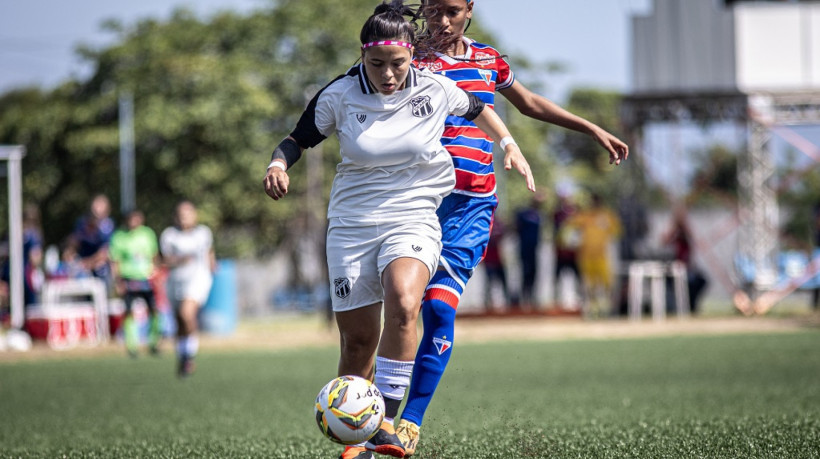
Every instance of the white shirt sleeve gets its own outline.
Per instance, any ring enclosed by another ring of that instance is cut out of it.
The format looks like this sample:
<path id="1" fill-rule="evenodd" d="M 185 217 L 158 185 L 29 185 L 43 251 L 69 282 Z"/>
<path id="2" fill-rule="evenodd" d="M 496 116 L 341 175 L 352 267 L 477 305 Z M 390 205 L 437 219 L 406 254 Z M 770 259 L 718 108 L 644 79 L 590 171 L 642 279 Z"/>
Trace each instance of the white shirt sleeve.
<path id="1" fill-rule="evenodd" d="M 331 85 L 322 92 L 317 100 L 315 111 L 315 125 L 319 132 L 327 138 L 336 131 L 337 119 L 335 110 L 340 104 L 338 103 L 339 93 L 334 87 L 336 85 Z"/>
<path id="2" fill-rule="evenodd" d="M 434 74 L 433 76 L 439 81 L 441 82 L 446 94 L 450 113 L 459 116 L 465 115 L 470 108 L 470 101 L 467 93 L 462 89 L 458 87 L 454 81 L 442 76 Z"/>

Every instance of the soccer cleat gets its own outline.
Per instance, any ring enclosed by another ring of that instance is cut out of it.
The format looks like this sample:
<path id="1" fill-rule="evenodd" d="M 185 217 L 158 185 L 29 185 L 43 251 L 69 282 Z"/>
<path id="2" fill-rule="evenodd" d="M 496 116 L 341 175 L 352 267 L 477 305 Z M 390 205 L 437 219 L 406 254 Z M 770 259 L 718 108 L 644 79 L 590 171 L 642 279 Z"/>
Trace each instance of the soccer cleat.
<path id="1" fill-rule="evenodd" d="M 373 459 L 373 454 L 361 446 L 346 446 L 344 451 L 339 457 L 339 459 Z"/>
<path id="2" fill-rule="evenodd" d="M 415 452 L 419 439 L 419 426 L 410 421 L 402 419 L 399 424 L 398 428 L 396 430 L 396 434 L 405 449 L 405 457 L 412 456 Z"/>
<path id="3" fill-rule="evenodd" d="M 374 436 L 369 439 L 365 444 L 365 448 L 370 451 L 373 451 L 379 454 L 388 455 L 393 457 L 402 458 L 405 456 L 405 449 L 397 436 L 393 424 L 387 421 L 383 421 L 381 426 Z"/>

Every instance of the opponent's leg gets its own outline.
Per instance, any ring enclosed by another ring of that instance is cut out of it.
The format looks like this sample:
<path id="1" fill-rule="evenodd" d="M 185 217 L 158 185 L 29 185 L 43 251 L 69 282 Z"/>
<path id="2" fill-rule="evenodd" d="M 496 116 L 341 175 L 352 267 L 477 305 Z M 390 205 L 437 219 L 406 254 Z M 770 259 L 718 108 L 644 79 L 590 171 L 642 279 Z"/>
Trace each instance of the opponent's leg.
<path id="1" fill-rule="evenodd" d="M 416 362 L 407 403 L 404 409 L 397 433 L 404 444 L 408 455 L 414 454 L 418 440 L 418 431 L 424 416 L 449 361 L 454 340 L 454 326 L 457 305 L 463 290 L 459 283 L 443 270 L 437 272 L 428 288 L 422 307 L 422 316 L 424 331 L 416 357 Z"/>

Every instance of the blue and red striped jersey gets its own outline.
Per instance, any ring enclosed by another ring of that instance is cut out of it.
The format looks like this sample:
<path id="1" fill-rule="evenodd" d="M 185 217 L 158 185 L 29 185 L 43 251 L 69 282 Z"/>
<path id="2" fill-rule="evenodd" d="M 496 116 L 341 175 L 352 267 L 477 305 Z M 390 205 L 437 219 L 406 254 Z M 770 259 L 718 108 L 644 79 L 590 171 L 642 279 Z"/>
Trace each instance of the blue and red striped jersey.
<path id="1" fill-rule="evenodd" d="M 475 95 L 487 105 L 494 107 L 495 91 L 511 87 L 515 77 L 509 65 L 493 47 L 463 37 L 467 50 L 465 54 L 460 56 L 449 56 L 438 53 L 434 59 L 417 60 L 415 64 L 420 68 L 427 68 L 435 73 L 443 75 L 456 82 L 459 87 Z M 496 190 L 496 180 L 493 168 L 493 141 L 471 121 L 457 116 L 449 116 L 446 121 L 445 128 L 441 141 L 452 157 L 456 173 L 456 184 L 453 192 L 473 196 L 492 196 Z"/>

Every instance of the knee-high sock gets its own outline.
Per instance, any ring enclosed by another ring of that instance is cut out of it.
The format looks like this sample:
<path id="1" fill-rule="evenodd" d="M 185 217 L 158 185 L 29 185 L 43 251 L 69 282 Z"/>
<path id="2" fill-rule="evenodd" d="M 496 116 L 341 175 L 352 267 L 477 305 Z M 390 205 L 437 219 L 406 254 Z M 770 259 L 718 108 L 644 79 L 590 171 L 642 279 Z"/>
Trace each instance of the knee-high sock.
<path id="1" fill-rule="evenodd" d="M 128 350 L 135 351 L 139 344 L 140 339 L 138 325 L 132 315 L 128 314 L 125 318 L 122 324 L 124 341 Z"/>
<path id="2" fill-rule="evenodd" d="M 434 277 L 427 290 L 422 306 L 422 315 L 424 331 L 416 357 L 416 363 L 412 377 L 408 399 L 401 418 L 406 419 L 420 426 L 424 416 L 449 360 L 454 338 L 454 325 L 457 305 L 463 290 L 457 282 L 444 272 L 440 271 Z"/>
<path id="3" fill-rule="evenodd" d="M 375 379 L 375 385 L 382 394 L 385 401 L 385 420 L 392 423 L 393 419 L 397 416 L 400 406 L 410 382 L 410 378 L 413 371 L 414 361 L 397 361 L 377 356 L 376 360 Z"/>
<path id="4" fill-rule="evenodd" d="M 196 356 L 198 352 L 199 346 L 199 340 L 197 335 L 187 335 L 189 336 L 178 337 L 177 344 L 177 353 L 180 358 L 192 358 Z"/>
<path id="5" fill-rule="evenodd" d="M 155 311 L 154 314 L 150 316 L 149 329 L 148 339 L 150 347 L 156 347 L 160 341 L 161 333 L 161 327 L 159 314 Z"/>

